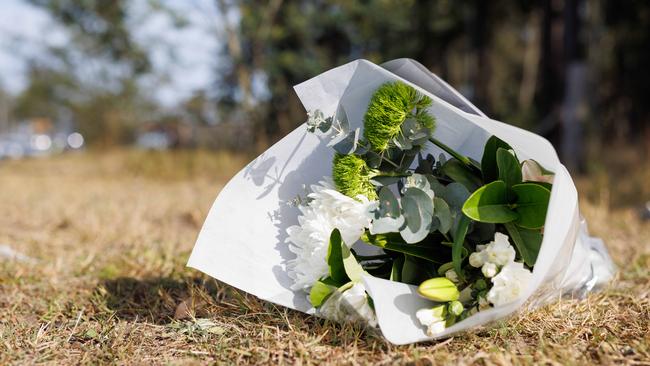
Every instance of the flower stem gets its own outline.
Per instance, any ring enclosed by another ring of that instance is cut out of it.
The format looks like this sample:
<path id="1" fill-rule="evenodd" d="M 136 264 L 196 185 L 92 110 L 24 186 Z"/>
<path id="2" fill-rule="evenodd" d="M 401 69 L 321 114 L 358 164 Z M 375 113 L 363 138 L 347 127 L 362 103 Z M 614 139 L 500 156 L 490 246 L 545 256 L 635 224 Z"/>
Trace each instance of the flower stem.
<path id="1" fill-rule="evenodd" d="M 467 157 L 460 154 L 447 145 L 445 144 L 433 137 L 430 137 L 429 140 L 431 142 L 439 147 L 450 155 L 458 160 L 465 165 L 471 168 L 475 168 L 474 164 L 472 164 L 471 160 Z"/>

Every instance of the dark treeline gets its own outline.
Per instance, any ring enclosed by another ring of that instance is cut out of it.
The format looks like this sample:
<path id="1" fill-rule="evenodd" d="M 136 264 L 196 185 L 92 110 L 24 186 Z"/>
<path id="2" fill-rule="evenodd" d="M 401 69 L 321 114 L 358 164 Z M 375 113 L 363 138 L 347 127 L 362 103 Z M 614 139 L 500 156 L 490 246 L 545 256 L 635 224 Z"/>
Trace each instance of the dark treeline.
<path id="1" fill-rule="evenodd" d="M 122 65 L 118 74 L 109 74 L 114 88 L 90 93 L 83 91 L 84 98 L 69 98 L 61 90 L 77 88 L 74 78 L 35 64 L 30 87 L 16 100 L 14 112 L 17 117 L 55 113 L 50 109 L 66 107 L 91 139 L 106 144 L 126 142 L 139 125 L 153 118 L 167 122 L 181 119 L 212 138 L 193 142 L 220 147 L 258 150 L 277 140 L 304 121 L 304 112 L 292 90 L 292 86 L 333 67 L 358 58 L 365 58 L 377 63 L 400 57 L 414 58 L 451 83 L 490 116 L 543 134 L 556 145 L 569 167 L 580 168 L 589 152 L 609 143 L 650 144 L 650 106 L 648 102 L 650 75 L 645 69 L 650 63 L 650 1 L 585 0 L 507 1 L 376 0 L 352 1 L 215 0 L 221 32 L 217 34 L 223 45 L 211 90 L 199 93 L 184 104 L 172 115 L 158 111 L 132 81 L 149 70 L 148 55 L 133 42 L 124 21 L 127 14 L 126 2 L 66 0 L 31 0 L 49 10 L 53 16 L 78 36 L 81 52 Z M 205 119 L 206 107 L 215 111 L 217 123 Z M 96 28 L 97 21 L 109 26 Z"/>

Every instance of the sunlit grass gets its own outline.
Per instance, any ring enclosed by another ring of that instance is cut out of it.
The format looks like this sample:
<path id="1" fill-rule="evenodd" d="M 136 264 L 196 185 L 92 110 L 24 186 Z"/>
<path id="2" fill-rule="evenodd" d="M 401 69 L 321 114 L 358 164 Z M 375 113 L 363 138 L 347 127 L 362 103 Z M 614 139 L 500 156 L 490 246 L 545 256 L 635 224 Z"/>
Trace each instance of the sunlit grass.
<path id="1" fill-rule="evenodd" d="M 582 301 L 566 299 L 525 315 L 516 316 L 489 329 L 480 329 L 442 342 L 399 347 L 388 344 L 376 331 L 328 322 L 264 302 L 185 267 L 185 263 L 210 205 L 224 182 L 246 163 L 249 158 L 225 153 L 183 151 L 171 153 L 114 150 L 16 162 L 0 162 L 0 242 L 35 259 L 32 263 L 0 260 L 0 364 L 21 363 L 81 364 L 113 363 L 128 364 L 211 363 L 217 361 L 257 364 L 299 363 L 364 364 L 534 364 L 642 364 L 650 361 L 650 224 L 641 222 L 634 208 L 616 208 L 602 197 L 611 196 L 612 182 L 581 179 L 582 209 L 594 234 L 604 238 L 621 271 L 613 286 Z"/>

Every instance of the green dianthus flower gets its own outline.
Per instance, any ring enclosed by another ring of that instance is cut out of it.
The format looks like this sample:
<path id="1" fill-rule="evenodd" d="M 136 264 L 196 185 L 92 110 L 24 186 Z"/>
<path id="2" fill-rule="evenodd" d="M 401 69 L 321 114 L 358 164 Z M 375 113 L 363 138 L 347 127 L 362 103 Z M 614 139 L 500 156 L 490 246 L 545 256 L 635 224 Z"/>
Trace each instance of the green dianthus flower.
<path id="1" fill-rule="evenodd" d="M 333 163 L 333 172 L 332 176 L 337 190 L 346 195 L 353 198 L 360 194 L 365 196 L 370 200 L 377 200 L 377 194 L 374 185 L 369 181 L 374 175 L 363 159 L 358 156 L 353 154 L 345 155 L 337 153 L 334 158 Z"/>
<path id="2" fill-rule="evenodd" d="M 434 118 L 428 114 L 425 108 L 430 106 L 432 102 L 430 98 L 417 92 L 413 87 L 401 82 L 384 83 L 373 95 L 364 118 L 364 137 L 375 151 L 383 151 L 387 149 L 391 140 L 400 134 L 402 125 L 408 118 L 414 118 L 421 126 L 433 133 L 435 122 Z"/>

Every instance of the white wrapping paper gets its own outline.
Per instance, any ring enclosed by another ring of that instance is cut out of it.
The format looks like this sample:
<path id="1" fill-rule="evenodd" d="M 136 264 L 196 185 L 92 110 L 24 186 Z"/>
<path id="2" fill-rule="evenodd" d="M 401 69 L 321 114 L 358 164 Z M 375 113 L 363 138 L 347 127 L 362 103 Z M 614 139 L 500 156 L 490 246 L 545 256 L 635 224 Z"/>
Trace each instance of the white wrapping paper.
<path id="1" fill-rule="evenodd" d="M 294 87 L 306 110 L 320 109 L 327 115 L 334 115 L 340 107 L 346 112 L 352 129 L 359 127 L 373 92 L 383 83 L 398 80 L 408 83 L 434 100 L 430 111 L 437 121 L 435 137 L 458 151 L 479 161 L 486 141 L 493 134 L 506 141 L 515 149 L 520 159 L 534 159 L 556 174 L 546 220 L 542 245 L 528 290 L 515 302 L 480 312 L 447 329 L 436 338 L 441 338 L 506 317 L 520 309 L 539 305 L 563 295 L 582 296 L 596 286 L 604 284 L 612 277 L 614 269 L 602 241 L 588 236 L 586 225 L 579 215 L 577 191 L 568 172 L 560 162 L 552 145 L 540 136 L 488 118 L 454 89 L 412 59 L 398 59 L 379 66 L 365 60 L 358 60 L 328 71 Z M 302 125 L 274 145 L 239 172 L 221 191 L 208 215 L 187 265 L 230 285 L 268 301 L 307 313 L 314 313 L 305 292 L 289 290 L 292 283 L 286 272 L 286 262 L 293 257 L 286 243 L 286 228 L 297 223 L 298 209 L 289 204 L 292 199 L 305 193 L 305 187 L 331 174 L 332 149 Z M 395 344 L 407 344 L 431 339 L 415 317 L 415 311 L 433 304 L 418 296 L 414 286 L 368 276 L 363 280 L 374 301 L 379 326 L 386 339 Z M 434 146 L 430 146 L 430 152 L 436 156 L 443 152 Z"/>

